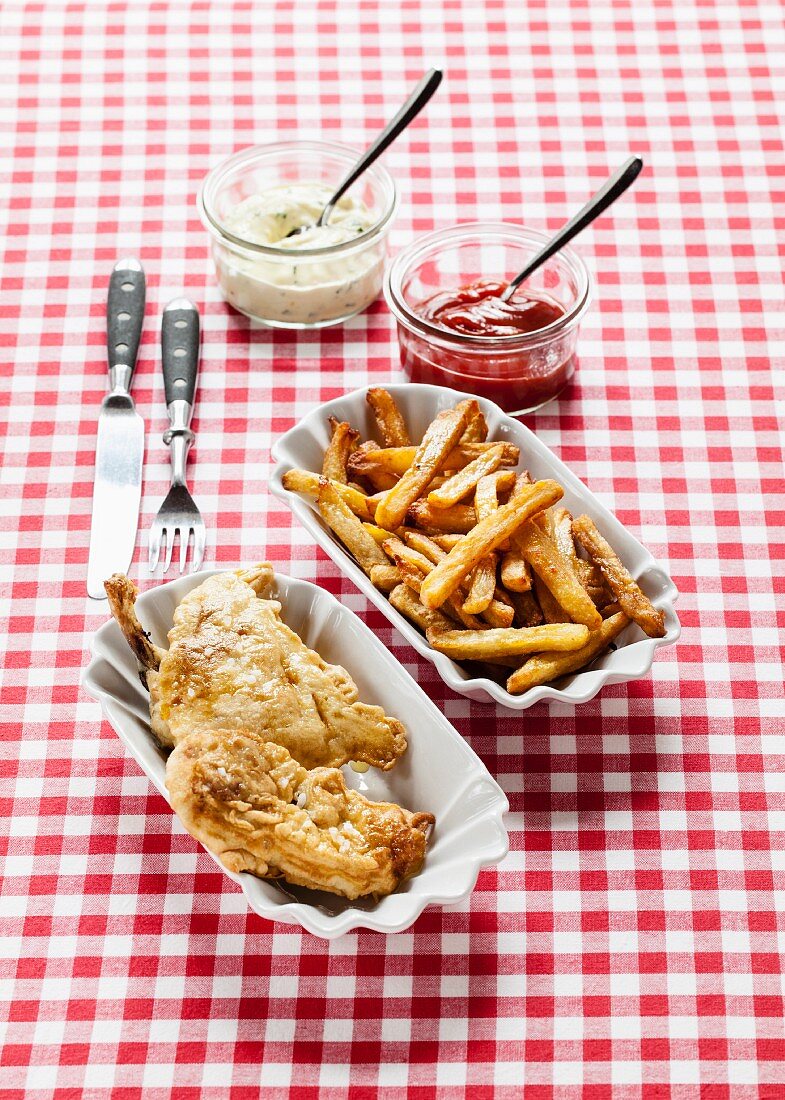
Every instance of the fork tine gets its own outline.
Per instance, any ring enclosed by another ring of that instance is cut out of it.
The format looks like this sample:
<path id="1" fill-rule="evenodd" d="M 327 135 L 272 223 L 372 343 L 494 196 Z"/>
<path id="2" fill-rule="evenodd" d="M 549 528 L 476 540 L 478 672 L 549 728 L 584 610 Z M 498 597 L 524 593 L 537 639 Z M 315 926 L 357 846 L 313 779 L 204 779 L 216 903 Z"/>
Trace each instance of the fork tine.
<path id="1" fill-rule="evenodd" d="M 182 574 L 185 570 L 186 563 L 187 559 L 188 549 L 192 528 L 184 528 L 180 530 L 180 546 L 179 573 Z"/>
<path id="2" fill-rule="evenodd" d="M 191 572 L 196 572 L 200 567 L 204 558 L 206 537 L 205 536 L 205 527 L 203 523 L 194 525 L 194 551 Z"/>
<path id="3" fill-rule="evenodd" d="M 170 568 L 174 545 L 175 537 L 178 529 L 176 528 L 165 528 L 164 531 L 166 538 L 166 550 L 165 561 L 163 569 L 163 573 L 166 574 Z"/>
<path id="4" fill-rule="evenodd" d="M 149 572 L 154 572 L 158 564 L 160 554 L 161 540 L 161 529 L 158 524 L 154 522 L 149 531 L 148 555 L 149 559 Z"/>

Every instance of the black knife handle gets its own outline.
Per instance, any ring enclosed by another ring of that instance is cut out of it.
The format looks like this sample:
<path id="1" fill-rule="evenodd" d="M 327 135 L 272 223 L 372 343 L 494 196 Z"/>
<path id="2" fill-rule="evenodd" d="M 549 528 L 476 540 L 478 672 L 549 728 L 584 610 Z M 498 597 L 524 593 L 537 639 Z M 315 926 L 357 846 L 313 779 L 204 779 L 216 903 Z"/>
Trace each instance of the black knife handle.
<path id="1" fill-rule="evenodd" d="M 183 400 L 193 407 L 195 394 L 199 359 L 200 335 L 199 313 L 195 305 L 186 298 L 176 298 L 165 307 L 162 319 L 161 339 L 162 351 L 162 363 L 167 407 L 175 400 Z"/>
<path id="2" fill-rule="evenodd" d="M 109 367 L 126 366 L 129 384 L 136 363 L 144 319 L 146 288 L 144 271 L 139 261 L 131 256 L 117 262 L 111 274 L 107 302 L 107 347 Z"/>

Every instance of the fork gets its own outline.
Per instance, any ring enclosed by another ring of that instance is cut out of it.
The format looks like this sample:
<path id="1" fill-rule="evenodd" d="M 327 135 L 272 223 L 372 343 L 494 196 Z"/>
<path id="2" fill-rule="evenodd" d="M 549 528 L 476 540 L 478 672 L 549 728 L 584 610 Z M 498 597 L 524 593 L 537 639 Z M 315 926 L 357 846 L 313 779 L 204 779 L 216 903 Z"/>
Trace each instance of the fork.
<path id="1" fill-rule="evenodd" d="M 190 427 L 198 370 L 200 334 L 199 314 L 195 305 L 186 298 L 176 298 L 166 306 L 163 314 L 161 333 L 162 362 L 167 408 L 170 425 L 162 440 L 170 448 L 171 486 L 151 526 L 149 537 L 149 568 L 152 573 L 158 565 L 162 547 L 165 542 L 164 574 L 170 569 L 175 541 L 179 538 L 180 547 L 179 572 L 184 573 L 189 542 L 193 534 L 193 556 L 191 573 L 198 569 L 203 559 L 205 548 L 205 523 L 187 487 L 185 473 L 188 453 L 195 437 Z"/>

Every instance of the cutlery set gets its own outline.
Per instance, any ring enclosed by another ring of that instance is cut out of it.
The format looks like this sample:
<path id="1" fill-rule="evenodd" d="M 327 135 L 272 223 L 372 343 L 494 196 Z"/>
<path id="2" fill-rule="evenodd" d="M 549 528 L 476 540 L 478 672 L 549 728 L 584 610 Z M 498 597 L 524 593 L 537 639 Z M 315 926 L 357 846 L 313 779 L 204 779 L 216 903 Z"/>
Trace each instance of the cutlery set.
<path id="1" fill-rule="evenodd" d="M 103 583 L 113 572 L 126 572 L 134 555 L 140 503 L 144 449 L 144 422 L 135 407 L 130 391 L 143 326 L 146 284 L 143 268 L 136 258 L 127 258 L 117 262 L 110 278 L 107 303 L 107 343 L 110 390 L 103 400 L 99 414 L 87 584 L 88 595 L 94 599 L 106 599 Z M 170 450 L 171 486 L 150 528 L 148 550 L 149 572 L 155 571 L 163 553 L 163 573 L 171 567 L 175 543 L 179 540 L 179 572 L 185 572 L 189 545 L 193 545 L 191 571 L 198 571 L 204 556 L 206 536 L 205 523 L 186 485 L 187 456 L 195 438 L 190 426 L 196 390 L 200 342 L 199 312 L 187 298 L 178 298 L 167 304 L 162 317 L 161 351 L 167 411 L 170 425 L 162 438 Z"/>

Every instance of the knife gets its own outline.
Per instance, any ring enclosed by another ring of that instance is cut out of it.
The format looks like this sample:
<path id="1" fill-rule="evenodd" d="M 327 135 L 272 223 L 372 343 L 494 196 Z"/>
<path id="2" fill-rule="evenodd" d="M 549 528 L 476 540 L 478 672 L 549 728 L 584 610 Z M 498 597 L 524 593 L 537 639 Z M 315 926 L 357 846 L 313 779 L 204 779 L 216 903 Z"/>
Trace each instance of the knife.
<path id="1" fill-rule="evenodd" d="M 129 392 L 142 330 L 145 304 L 145 277 L 141 264 L 134 258 L 124 258 L 115 265 L 110 280 L 107 305 L 107 339 L 110 391 L 103 400 L 99 414 L 87 584 L 88 595 L 94 599 L 106 599 L 103 582 L 115 572 L 126 572 L 130 566 L 135 546 L 140 501 L 144 443 L 144 425 Z"/>

